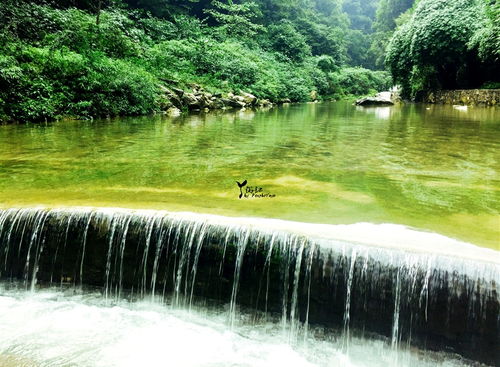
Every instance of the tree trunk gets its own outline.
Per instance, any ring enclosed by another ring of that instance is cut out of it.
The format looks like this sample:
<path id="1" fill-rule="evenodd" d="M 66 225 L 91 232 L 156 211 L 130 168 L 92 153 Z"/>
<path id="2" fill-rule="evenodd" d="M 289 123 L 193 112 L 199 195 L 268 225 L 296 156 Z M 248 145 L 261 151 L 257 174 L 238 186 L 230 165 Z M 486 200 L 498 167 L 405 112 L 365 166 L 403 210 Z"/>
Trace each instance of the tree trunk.
<path id="1" fill-rule="evenodd" d="M 103 2 L 102 0 L 98 0 L 98 3 L 96 15 L 96 25 L 99 26 L 100 22 L 100 17 L 102 6 L 102 2 Z"/>

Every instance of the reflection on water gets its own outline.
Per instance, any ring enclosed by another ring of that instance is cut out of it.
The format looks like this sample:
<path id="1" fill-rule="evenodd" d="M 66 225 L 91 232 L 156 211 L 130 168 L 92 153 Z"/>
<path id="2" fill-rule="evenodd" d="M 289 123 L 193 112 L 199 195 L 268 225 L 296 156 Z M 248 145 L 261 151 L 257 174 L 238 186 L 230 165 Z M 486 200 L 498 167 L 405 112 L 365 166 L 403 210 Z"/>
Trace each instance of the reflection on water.
<path id="1" fill-rule="evenodd" d="M 438 232 L 474 243 L 497 248 L 500 236 L 500 180 L 498 151 L 500 147 L 500 110 L 492 108 L 470 108 L 463 112 L 450 106 L 427 105 L 411 105 L 376 108 L 357 108 L 347 103 L 293 105 L 269 111 L 249 111 L 190 115 L 171 119 L 160 116 L 96 121 L 65 121 L 44 126 L 32 125 L 0 126 L 0 205 L 5 207 L 30 205 L 84 205 L 185 210 L 239 216 L 273 217 L 299 221 L 327 223 L 382 222 L 398 223 Z M 260 186 L 267 192 L 277 194 L 275 198 L 238 199 L 239 189 L 235 182 L 247 179 L 249 186 Z"/>

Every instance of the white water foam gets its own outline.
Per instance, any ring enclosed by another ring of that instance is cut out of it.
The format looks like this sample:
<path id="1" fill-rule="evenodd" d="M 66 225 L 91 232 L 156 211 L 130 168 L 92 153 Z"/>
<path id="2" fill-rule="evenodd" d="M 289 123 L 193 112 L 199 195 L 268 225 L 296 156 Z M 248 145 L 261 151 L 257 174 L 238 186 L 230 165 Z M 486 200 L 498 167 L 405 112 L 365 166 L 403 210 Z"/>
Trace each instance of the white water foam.
<path id="1" fill-rule="evenodd" d="M 272 366 L 307 367 L 320 366 L 369 367 L 429 367 L 434 366 L 460 367 L 468 365 L 452 356 L 412 350 L 392 350 L 389 342 L 352 338 L 348 354 L 341 351 L 341 342 L 331 338 L 309 337 L 305 341 L 291 345 L 283 334 L 279 323 L 244 324 L 232 331 L 228 329 L 225 316 L 216 312 L 172 309 L 159 304 L 147 302 L 109 304 L 99 295 L 66 293 L 55 289 L 33 292 L 10 290 L 0 285 L 0 365 L 4 365 L 1 360 L 22 361 L 8 366 L 56 367 L 69 366 L 107 367 L 166 366 L 186 367 L 197 366 L 216 367 L 233 366 L 257 367 Z"/>

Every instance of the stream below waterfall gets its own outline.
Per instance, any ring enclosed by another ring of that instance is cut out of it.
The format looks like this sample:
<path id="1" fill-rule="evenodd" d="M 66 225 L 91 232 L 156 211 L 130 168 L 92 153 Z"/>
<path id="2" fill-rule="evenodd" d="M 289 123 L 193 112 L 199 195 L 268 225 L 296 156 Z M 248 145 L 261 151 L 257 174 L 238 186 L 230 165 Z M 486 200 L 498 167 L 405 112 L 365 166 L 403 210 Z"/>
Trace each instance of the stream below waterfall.
<path id="1" fill-rule="evenodd" d="M 469 362 L 451 354 L 426 352 L 413 348 L 401 347 L 395 350 L 387 340 L 352 337 L 347 348 L 342 344 L 342 336 L 328 334 L 322 329 L 310 329 L 305 338 L 303 332 L 297 341 L 290 343 L 289 327 L 278 322 L 252 322 L 247 315 L 238 313 L 238 323 L 232 330 L 227 327 L 227 313 L 222 309 L 218 310 L 173 308 L 164 304 L 147 301 L 131 302 L 123 301 L 106 301 L 99 293 L 87 292 L 76 292 L 72 289 L 62 290 L 58 288 L 42 289 L 34 293 L 0 285 L 0 366 L 5 367 L 36 367 L 89 366 L 102 367 L 163 366 L 260 367 L 277 366 L 300 367 L 326 366 L 333 367 L 427 367 L 444 366 L 449 367 L 470 366 Z"/>

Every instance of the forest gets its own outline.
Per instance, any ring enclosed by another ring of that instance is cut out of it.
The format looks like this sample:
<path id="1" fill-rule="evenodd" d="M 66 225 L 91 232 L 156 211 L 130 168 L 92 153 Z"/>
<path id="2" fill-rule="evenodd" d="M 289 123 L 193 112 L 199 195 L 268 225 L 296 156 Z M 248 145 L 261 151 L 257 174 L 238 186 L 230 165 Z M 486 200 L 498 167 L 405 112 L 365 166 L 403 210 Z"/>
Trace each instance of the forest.
<path id="1" fill-rule="evenodd" d="M 399 85 L 405 98 L 413 99 L 429 89 L 498 88 L 500 84 L 500 3 L 494 0 L 176 0 L 3 0 L 0 4 L 0 121 L 44 121 L 68 117 L 86 118 L 127 115 L 142 115 L 165 110 L 164 88 L 173 86 L 184 91 L 196 84 L 215 94 L 247 92 L 277 104 L 283 101 L 302 102 L 314 98 L 326 100 L 365 95 Z"/>

